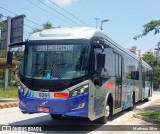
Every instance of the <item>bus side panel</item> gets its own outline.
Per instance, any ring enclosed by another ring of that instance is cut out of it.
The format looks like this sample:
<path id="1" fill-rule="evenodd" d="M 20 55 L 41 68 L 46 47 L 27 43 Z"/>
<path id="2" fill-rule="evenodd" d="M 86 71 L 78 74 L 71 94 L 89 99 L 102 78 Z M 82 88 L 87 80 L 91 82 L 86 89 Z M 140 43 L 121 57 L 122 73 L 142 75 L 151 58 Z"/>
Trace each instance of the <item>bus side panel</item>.
<path id="1" fill-rule="evenodd" d="M 123 79 L 123 85 L 122 98 L 122 110 L 123 110 L 127 109 L 130 105 L 131 97 L 132 88 L 132 84 L 130 79 Z"/>
<path id="2" fill-rule="evenodd" d="M 135 97 L 135 102 L 138 102 L 140 100 L 139 96 L 140 98 L 140 94 L 139 81 L 138 80 L 134 80 L 135 86 L 134 84 Z"/>
<path id="3" fill-rule="evenodd" d="M 93 82 L 90 82 L 89 98 L 89 114 L 88 116 L 90 120 L 94 120 L 102 116 L 103 114 L 104 116 L 104 109 L 105 97 L 105 93 L 102 87 L 101 85 L 101 87 L 95 86 Z"/>
<path id="4" fill-rule="evenodd" d="M 144 98 L 148 98 L 150 95 L 152 87 L 151 86 L 151 82 L 149 81 L 145 81 L 145 87 L 144 91 L 145 89 Z"/>
<path id="5" fill-rule="evenodd" d="M 93 82 L 90 82 L 89 100 L 89 111 L 88 116 L 90 120 L 94 120 L 103 116 L 104 116 L 105 113 L 107 116 L 110 116 L 106 114 L 107 113 L 109 113 L 109 111 L 106 111 L 105 107 L 107 102 L 108 97 L 108 93 L 111 93 L 114 97 L 115 87 L 115 79 L 116 78 L 112 77 L 110 79 L 103 83 L 103 85 L 101 87 L 95 86 Z M 114 107 L 114 103 L 113 101 L 113 105 Z M 110 85 L 110 90 L 109 88 Z M 114 101 L 114 98 L 113 99 Z"/>

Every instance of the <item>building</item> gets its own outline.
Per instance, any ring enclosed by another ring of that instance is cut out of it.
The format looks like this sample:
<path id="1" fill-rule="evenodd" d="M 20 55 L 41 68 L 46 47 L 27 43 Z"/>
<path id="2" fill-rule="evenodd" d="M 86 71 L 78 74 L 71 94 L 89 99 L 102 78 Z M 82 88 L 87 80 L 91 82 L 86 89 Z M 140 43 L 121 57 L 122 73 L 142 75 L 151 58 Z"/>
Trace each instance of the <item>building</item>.
<path id="1" fill-rule="evenodd" d="M 146 53 L 150 52 L 149 53 L 157 57 L 160 57 L 160 51 L 153 49 L 148 49 L 150 50 Z"/>
<path id="2" fill-rule="evenodd" d="M 132 46 L 131 49 L 127 49 L 129 50 L 133 53 L 138 57 L 141 58 L 143 54 L 142 50 L 138 48 L 140 47 L 136 46 Z"/>

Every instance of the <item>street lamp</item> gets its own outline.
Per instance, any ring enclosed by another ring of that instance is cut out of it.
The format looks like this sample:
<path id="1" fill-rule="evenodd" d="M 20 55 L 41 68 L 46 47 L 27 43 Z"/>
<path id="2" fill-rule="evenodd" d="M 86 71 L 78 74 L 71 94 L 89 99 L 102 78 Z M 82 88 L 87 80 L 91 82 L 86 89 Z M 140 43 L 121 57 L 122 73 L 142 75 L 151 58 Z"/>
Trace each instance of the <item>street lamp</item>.
<path id="1" fill-rule="evenodd" d="M 96 30 L 98 26 L 98 20 L 101 18 L 94 18 L 96 21 Z"/>
<path id="2" fill-rule="evenodd" d="M 108 22 L 110 20 L 108 19 L 101 21 L 101 27 L 100 28 L 102 32 L 103 29 L 103 22 Z"/>

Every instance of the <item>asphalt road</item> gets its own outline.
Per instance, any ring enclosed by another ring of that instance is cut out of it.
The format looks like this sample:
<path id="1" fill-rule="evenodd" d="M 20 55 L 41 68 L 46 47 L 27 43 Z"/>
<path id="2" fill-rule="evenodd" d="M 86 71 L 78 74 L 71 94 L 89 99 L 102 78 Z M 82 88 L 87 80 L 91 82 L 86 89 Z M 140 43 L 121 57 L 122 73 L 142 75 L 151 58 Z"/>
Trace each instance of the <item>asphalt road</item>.
<path id="1" fill-rule="evenodd" d="M 81 118 L 67 118 L 67 117 L 60 120 L 53 120 L 50 116 L 50 115 L 42 113 L 40 114 L 22 114 L 19 109 L 18 107 L 2 109 L 0 109 L 0 124 L 5 125 L 50 125 L 69 125 L 68 128 L 69 129 L 73 128 L 76 125 L 87 125 L 88 127 L 88 131 L 84 132 L 85 131 L 81 132 L 80 131 L 77 133 L 95 133 L 97 134 L 102 133 L 117 134 L 116 130 L 123 126 L 117 126 L 120 125 L 152 125 L 154 124 L 138 119 L 133 117 L 133 114 L 137 112 L 137 110 L 142 108 L 150 104 L 154 101 L 158 99 L 160 99 L 160 92 L 154 92 L 153 96 L 151 97 L 149 102 L 141 102 L 137 103 L 134 110 L 130 111 L 123 111 L 109 118 L 108 123 L 104 125 L 96 124 L 99 122 L 93 121 L 95 122 L 91 122 L 87 119 Z M 108 125 L 115 125 L 114 128 L 115 131 L 98 131 L 103 129 L 100 128 L 104 128 Z M 139 132 L 137 131 L 129 131 L 131 132 L 125 131 L 119 131 L 118 134 L 121 133 L 125 134 L 123 133 L 131 134 L 129 133 L 139 134 Z M 145 131 L 145 134 L 159 134 L 160 132 L 156 131 Z M 8 134 L 15 133 L 15 132 L 7 132 L 0 131 L 0 133 L 6 133 L 4 134 L 10 133 Z M 22 132 L 28 134 L 34 132 Z M 57 133 L 65 133 L 63 132 L 54 132 Z M 64 132 L 67 133 L 75 133 L 73 132 Z M 16 133 L 23 133 L 19 131 L 20 132 L 16 132 Z M 47 132 L 40 132 L 43 133 L 49 133 Z"/>

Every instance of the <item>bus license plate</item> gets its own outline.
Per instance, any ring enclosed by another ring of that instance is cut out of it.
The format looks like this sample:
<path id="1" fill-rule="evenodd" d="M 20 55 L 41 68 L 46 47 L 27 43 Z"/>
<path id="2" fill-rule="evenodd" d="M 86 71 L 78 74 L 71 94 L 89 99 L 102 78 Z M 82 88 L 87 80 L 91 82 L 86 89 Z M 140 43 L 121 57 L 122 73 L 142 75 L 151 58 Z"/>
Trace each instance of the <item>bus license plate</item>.
<path id="1" fill-rule="evenodd" d="M 50 109 L 48 108 L 42 107 L 38 107 L 38 111 L 41 112 L 49 113 L 50 111 Z"/>
<path id="2" fill-rule="evenodd" d="M 47 92 L 40 92 L 39 94 L 39 98 L 51 98 L 51 94 Z"/>

